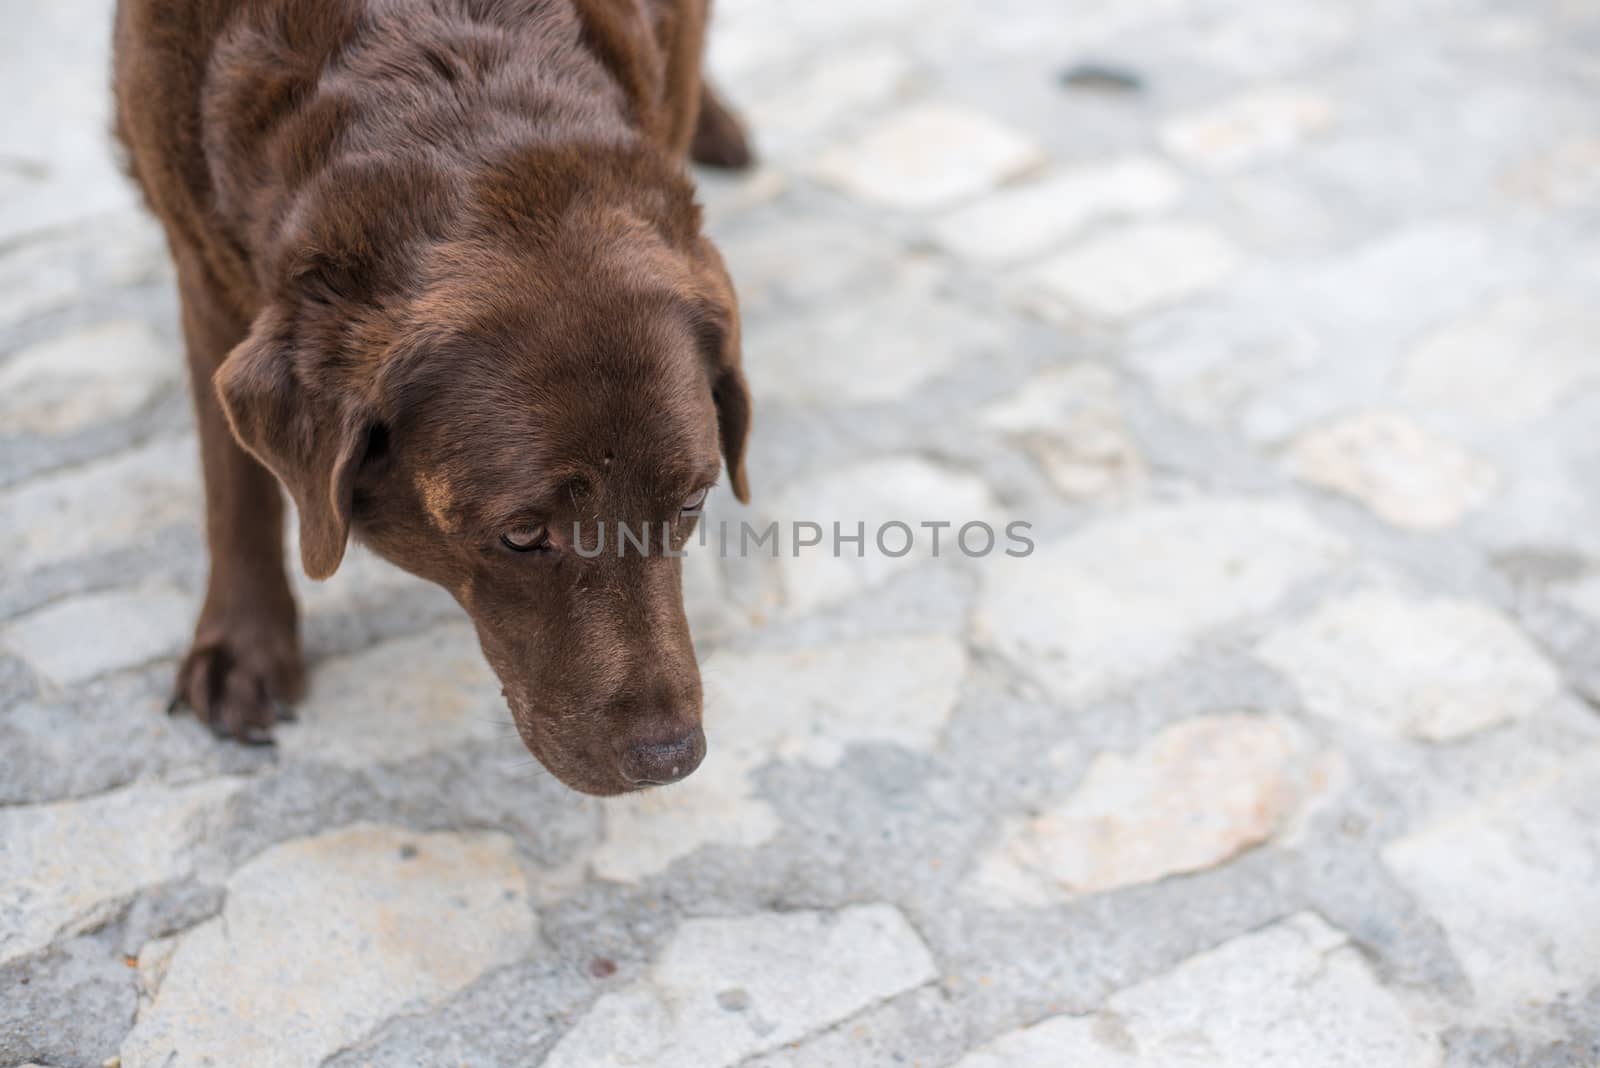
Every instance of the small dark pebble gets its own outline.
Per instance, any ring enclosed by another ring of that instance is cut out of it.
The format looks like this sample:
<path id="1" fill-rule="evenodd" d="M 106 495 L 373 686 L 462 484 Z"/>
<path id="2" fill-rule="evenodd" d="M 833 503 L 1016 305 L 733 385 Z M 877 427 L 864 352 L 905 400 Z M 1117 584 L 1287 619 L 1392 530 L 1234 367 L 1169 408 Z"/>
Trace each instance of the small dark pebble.
<path id="1" fill-rule="evenodd" d="M 731 1012 L 742 1012 L 748 1009 L 751 1003 L 750 995 L 742 988 L 731 988 L 717 994 L 716 1001 L 723 1010 Z"/>
<path id="2" fill-rule="evenodd" d="M 399 855 L 402 860 L 408 860 L 415 859 L 419 854 L 417 847 L 411 844 L 407 844 L 400 847 Z"/>
<path id="3" fill-rule="evenodd" d="M 598 979 L 605 979 L 615 974 L 619 968 L 613 960 L 606 958 L 595 958 L 590 962 L 589 969 L 591 975 Z"/>
<path id="4" fill-rule="evenodd" d="M 1098 63 L 1081 63 L 1068 68 L 1060 74 L 1060 84 L 1067 88 L 1111 92 L 1138 92 L 1144 88 L 1143 78 L 1137 73 L 1129 69 Z"/>

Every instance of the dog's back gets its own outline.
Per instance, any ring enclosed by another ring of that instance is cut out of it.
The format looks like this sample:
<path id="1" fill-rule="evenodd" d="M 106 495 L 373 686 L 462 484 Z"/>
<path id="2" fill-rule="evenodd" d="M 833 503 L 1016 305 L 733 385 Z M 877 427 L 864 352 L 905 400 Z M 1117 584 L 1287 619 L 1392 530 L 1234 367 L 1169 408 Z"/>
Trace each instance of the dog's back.
<path id="1" fill-rule="evenodd" d="M 116 132 L 126 149 L 130 171 L 171 236 L 175 253 L 198 255 L 247 315 L 254 309 L 252 257 L 261 253 L 279 224 L 285 189 L 305 184 L 341 160 L 415 158 L 434 169 L 458 163 L 463 173 L 508 144 L 538 142 L 599 143 L 643 134 L 680 156 L 687 152 L 699 103 L 698 46 L 705 10 L 697 0 L 227 0 L 119 0 L 115 37 Z"/>

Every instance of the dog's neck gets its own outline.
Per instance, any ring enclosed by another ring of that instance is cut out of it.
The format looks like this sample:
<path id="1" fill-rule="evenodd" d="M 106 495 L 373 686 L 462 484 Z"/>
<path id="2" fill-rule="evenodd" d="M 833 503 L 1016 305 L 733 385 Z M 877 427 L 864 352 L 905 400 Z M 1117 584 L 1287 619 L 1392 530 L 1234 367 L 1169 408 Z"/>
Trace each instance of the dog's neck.
<path id="1" fill-rule="evenodd" d="M 309 0 L 307 17 L 290 27 L 283 20 L 257 24 L 243 19 L 227 28 L 214 54 L 203 117 L 206 153 L 218 214 L 242 250 L 261 298 L 303 281 L 346 297 L 353 286 L 382 292 L 428 244 L 450 239 L 489 216 L 555 210 L 573 196 L 607 194 L 588 187 L 578 159 L 610 158 L 632 178 L 612 185 L 636 193 L 638 183 L 679 187 L 681 164 L 658 140 L 659 70 L 617 58 L 650 45 L 614 39 L 623 30 L 593 23 L 584 1 L 554 2 L 539 16 L 488 21 L 468 15 L 468 5 L 376 0 L 360 5 Z"/>

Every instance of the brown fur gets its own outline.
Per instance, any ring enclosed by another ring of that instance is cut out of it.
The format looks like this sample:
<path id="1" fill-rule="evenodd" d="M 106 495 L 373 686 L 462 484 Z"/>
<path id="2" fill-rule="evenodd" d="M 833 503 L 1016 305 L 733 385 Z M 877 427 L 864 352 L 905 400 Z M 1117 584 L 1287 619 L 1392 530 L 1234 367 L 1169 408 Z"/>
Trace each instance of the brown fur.
<path id="1" fill-rule="evenodd" d="M 303 690 L 295 607 L 283 565 L 281 481 L 298 507 L 302 566 L 315 579 L 332 575 L 352 534 L 393 563 L 448 588 L 471 616 L 526 744 L 563 782 L 605 794 L 687 773 L 701 757 L 699 677 L 682 607 L 679 561 L 663 554 L 579 558 L 569 543 L 576 523 L 665 522 L 679 543 L 695 521 L 680 506 L 716 475 L 719 447 L 736 495 L 747 499 L 743 454 L 751 407 L 740 367 L 737 306 L 725 268 L 702 232 L 684 157 L 735 165 L 749 160 L 740 130 L 700 79 L 705 0 L 120 0 L 116 26 L 117 127 L 133 174 L 166 229 L 177 269 L 202 451 L 212 572 L 193 647 L 179 671 L 178 695 L 222 734 L 264 741 L 280 707 Z M 548 551 L 513 553 L 501 535 L 543 525 Z"/>

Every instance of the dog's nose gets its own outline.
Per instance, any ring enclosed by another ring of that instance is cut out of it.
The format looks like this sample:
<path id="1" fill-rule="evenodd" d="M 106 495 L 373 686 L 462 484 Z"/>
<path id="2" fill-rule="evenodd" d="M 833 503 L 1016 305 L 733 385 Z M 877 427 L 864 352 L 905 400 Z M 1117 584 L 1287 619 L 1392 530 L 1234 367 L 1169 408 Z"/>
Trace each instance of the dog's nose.
<path id="1" fill-rule="evenodd" d="M 703 759 L 706 749 L 704 732 L 697 726 L 690 730 L 666 741 L 654 741 L 635 745 L 622 754 L 619 770 L 626 781 L 635 786 L 668 784 L 684 778 L 697 768 Z"/>

